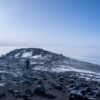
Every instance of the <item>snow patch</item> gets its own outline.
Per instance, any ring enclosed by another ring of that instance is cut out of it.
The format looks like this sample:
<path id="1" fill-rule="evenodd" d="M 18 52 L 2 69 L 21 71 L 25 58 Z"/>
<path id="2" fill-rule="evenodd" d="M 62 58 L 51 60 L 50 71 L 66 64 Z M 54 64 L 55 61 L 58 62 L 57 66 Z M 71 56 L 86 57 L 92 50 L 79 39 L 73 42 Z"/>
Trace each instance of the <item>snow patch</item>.
<path id="1" fill-rule="evenodd" d="M 15 53 L 15 58 L 19 56 L 20 54 L 21 53 L 17 53 L 16 55 Z"/>
<path id="2" fill-rule="evenodd" d="M 35 55 L 35 56 L 30 57 L 36 59 L 38 58 L 41 58 L 43 56 L 39 55 Z"/>
<path id="3" fill-rule="evenodd" d="M 31 57 L 32 56 L 32 52 L 27 52 L 23 53 L 22 57 Z"/>
<path id="4" fill-rule="evenodd" d="M 54 71 L 63 72 L 68 71 L 72 71 L 84 73 L 95 74 L 100 75 L 100 73 L 96 73 L 92 71 L 80 69 L 77 69 L 69 66 L 65 66 L 59 65 L 59 67 L 57 68 L 53 68 Z"/>
<path id="5" fill-rule="evenodd" d="M 31 64 L 37 64 L 39 62 L 31 62 Z"/>
<path id="6" fill-rule="evenodd" d="M 96 73 L 91 71 L 78 69 L 68 66 L 60 66 L 56 68 L 52 68 L 52 71 L 59 73 L 61 72 L 72 71 L 80 73 L 80 78 L 85 78 L 87 80 L 91 80 L 91 79 L 95 81 L 100 81 L 100 73 Z"/>
<path id="7" fill-rule="evenodd" d="M 0 83 L 0 87 L 3 87 L 5 84 L 6 83 Z"/>
<path id="8" fill-rule="evenodd" d="M 42 60 L 47 60 L 51 59 L 52 56 L 48 54 L 44 55 L 39 58 Z"/>
<path id="9" fill-rule="evenodd" d="M 48 68 L 46 67 L 41 66 L 37 66 L 33 69 L 36 70 L 48 71 Z"/>
<path id="10" fill-rule="evenodd" d="M 81 78 L 85 78 L 87 80 L 91 80 L 91 79 L 95 81 L 100 81 L 100 73 L 97 73 L 90 71 L 85 70 L 77 69 L 74 68 L 69 66 L 65 66 L 59 65 L 59 66 L 51 68 L 49 68 L 42 66 L 37 66 L 33 69 L 36 70 L 47 71 L 59 73 L 62 72 L 70 71 L 77 72 L 77 74 L 80 73 L 79 77 Z"/>
<path id="11" fill-rule="evenodd" d="M 2 71 L 4 70 L 0 71 L 0 73 L 7 73 L 7 71 Z"/>

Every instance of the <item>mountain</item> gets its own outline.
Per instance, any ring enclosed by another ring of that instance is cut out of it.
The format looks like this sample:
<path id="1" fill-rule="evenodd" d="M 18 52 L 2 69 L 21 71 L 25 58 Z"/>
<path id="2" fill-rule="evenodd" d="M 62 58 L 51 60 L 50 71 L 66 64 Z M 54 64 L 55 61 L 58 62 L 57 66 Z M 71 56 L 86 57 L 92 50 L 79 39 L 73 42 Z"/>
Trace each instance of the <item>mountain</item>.
<path id="1" fill-rule="evenodd" d="M 23 64 L 24 64 L 25 60 L 28 58 L 29 58 L 31 62 L 31 66 L 32 64 L 36 70 L 48 70 L 50 71 L 51 70 L 60 72 L 58 71 L 76 71 L 80 72 L 80 71 L 84 72 L 88 72 L 92 71 L 93 72 L 98 72 L 99 74 L 100 70 L 100 65 L 93 64 L 86 62 L 81 61 L 68 57 L 66 57 L 61 54 L 52 53 L 52 52 L 37 48 L 23 48 L 21 49 L 17 49 L 12 51 L 8 53 L 2 57 L 0 59 L 1 59 L 0 62 L 5 62 L 7 64 L 8 62 L 12 64 L 16 63 Z"/>
<path id="2" fill-rule="evenodd" d="M 67 97 L 72 93 L 79 94 L 85 89 L 89 91 L 91 91 L 87 94 L 88 96 L 89 100 L 100 100 L 100 97 L 97 96 L 98 95 L 100 96 L 100 66 L 86 62 L 80 61 L 69 57 L 65 57 L 65 56 L 61 54 L 57 54 L 52 52 L 37 48 L 23 48 L 21 49 L 17 49 L 10 52 L 0 58 L 0 100 L 44 100 L 48 100 L 47 96 L 43 97 L 42 97 L 39 95 L 35 96 L 32 95 L 36 89 L 38 85 L 38 84 L 41 80 L 45 86 L 46 90 L 45 88 L 47 94 L 49 93 L 48 97 L 53 96 L 57 98 L 55 99 L 52 100 L 69 100 Z M 26 65 L 25 63 L 26 59 L 29 59 L 30 61 L 30 68 L 28 69 L 26 69 Z M 93 95 L 88 95 L 90 93 Z M 90 98 L 92 97 L 93 99 Z"/>

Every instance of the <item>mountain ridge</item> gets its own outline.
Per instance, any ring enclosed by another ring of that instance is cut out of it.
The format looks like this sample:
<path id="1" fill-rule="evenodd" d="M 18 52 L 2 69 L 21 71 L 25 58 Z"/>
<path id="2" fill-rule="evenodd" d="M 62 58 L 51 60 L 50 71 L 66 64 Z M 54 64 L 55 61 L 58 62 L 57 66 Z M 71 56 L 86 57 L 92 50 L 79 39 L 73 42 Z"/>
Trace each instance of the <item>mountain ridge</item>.
<path id="1" fill-rule="evenodd" d="M 12 63 L 13 60 L 17 61 L 15 60 L 18 59 L 24 59 L 29 58 L 33 64 L 34 63 L 36 62 L 39 67 L 40 65 L 41 62 L 42 64 L 42 66 L 51 67 L 57 68 L 58 67 L 61 65 L 64 66 L 68 66 L 78 69 L 91 71 L 96 72 L 100 72 L 100 65 L 98 65 L 90 63 L 83 61 L 82 61 L 68 57 L 63 56 L 62 54 L 57 54 L 49 51 L 43 50 L 45 49 L 35 48 L 22 48 L 20 49 L 16 49 L 6 54 L 2 57 L 0 58 L 1 60 L 5 60 L 6 62 L 6 59 L 10 60 L 8 61 Z"/>

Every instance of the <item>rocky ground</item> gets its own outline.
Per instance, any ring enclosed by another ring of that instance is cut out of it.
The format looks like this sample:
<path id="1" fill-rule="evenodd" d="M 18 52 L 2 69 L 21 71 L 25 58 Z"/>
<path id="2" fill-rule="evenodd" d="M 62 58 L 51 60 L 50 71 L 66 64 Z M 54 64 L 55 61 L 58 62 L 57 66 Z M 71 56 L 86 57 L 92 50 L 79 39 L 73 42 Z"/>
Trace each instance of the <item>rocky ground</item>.
<path id="1" fill-rule="evenodd" d="M 100 100 L 100 70 L 100 66 L 98 65 L 91 64 L 86 62 L 79 61 L 68 57 L 64 57 L 61 53 L 61 55 L 56 54 L 46 51 L 39 49 L 29 48 L 27 49 L 21 49 L 15 50 L 11 52 L 0 58 L 0 100 L 50 100 L 48 99 L 55 100 Z M 27 58 L 30 59 L 30 65 L 28 69 L 26 69 L 26 63 L 25 63 Z M 42 89 L 45 90 L 45 94 L 42 90 L 42 96 L 41 94 L 36 92 L 37 89 L 39 93 L 40 89 L 41 91 L 41 87 L 39 86 L 42 86 Z M 42 85 L 39 84 L 39 82 L 42 82 Z"/>
<path id="2" fill-rule="evenodd" d="M 80 74 L 75 72 L 56 73 L 54 72 L 32 71 L 32 72 L 29 70 L 26 71 L 24 70 L 25 71 L 23 75 L 21 76 L 15 77 L 11 77 L 9 76 L 8 80 L 6 80 L 5 84 L 0 84 L 0 100 L 50 100 L 48 99 L 55 100 L 77 100 L 75 99 L 69 99 L 70 93 L 71 95 L 74 90 L 74 94 L 79 94 L 79 92 L 84 91 L 85 91 L 88 98 L 90 98 L 87 100 L 100 100 L 100 82 L 94 81 L 91 79 L 92 80 L 87 80 L 84 78 L 80 78 Z M 34 91 L 38 85 L 38 81 L 42 80 L 40 81 L 42 81 L 46 90 L 46 95 L 44 96 L 35 95 L 34 92 Z M 79 100 L 81 100 L 80 98 Z"/>

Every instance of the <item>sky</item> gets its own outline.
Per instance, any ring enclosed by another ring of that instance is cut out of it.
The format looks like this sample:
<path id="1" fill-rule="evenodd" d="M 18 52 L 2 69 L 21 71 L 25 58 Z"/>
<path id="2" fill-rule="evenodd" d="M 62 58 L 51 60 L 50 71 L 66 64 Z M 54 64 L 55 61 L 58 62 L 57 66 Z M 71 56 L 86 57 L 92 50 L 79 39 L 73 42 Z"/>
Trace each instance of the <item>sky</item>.
<path id="1" fill-rule="evenodd" d="M 78 59 L 88 61 L 95 63 L 100 63 L 100 12 L 100 0 L 0 0 L 0 47 L 1 51 L 0 54 L 10 51 L 12 49 L 22 47 L 36 47 L 41 48 L 55 52 L 60 53 L 62 53 L 67 56 L 75 57 Z"/>

